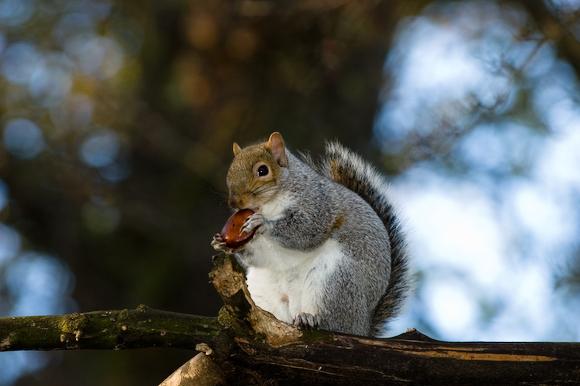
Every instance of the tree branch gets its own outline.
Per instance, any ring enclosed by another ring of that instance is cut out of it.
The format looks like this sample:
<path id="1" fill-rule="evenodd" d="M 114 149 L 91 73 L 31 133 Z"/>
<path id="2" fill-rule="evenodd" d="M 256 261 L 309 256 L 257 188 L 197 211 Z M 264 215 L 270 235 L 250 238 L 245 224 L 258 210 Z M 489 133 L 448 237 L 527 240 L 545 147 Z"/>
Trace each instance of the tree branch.
<path id="1" fill-rule="evenodd" d="M 97 311 L 53 316 L 0 317 L 0 351 L 25 350 L 59 350 L 82 349 L 120 349 L 154 347 L 171 347 L 193 349 L 198 342 L 213 342 L 220 332 L 216 318 L 191 315 L 157 310 L 142 305 L 130 310 Z"/>
<path id="2" fill-rule="evenodd" d="M 577 76 L 580 76 L 580 43 L 559 17 L 553 14 L 551 9 L 547 6 L 545 1 L 541 0 L 527 0 L 514 2 L 524 7 L 528 12 L 540 31 L 549 39 L 553 41 L 560 56 L 569 62 L 576 72 Z M 509 0 L 511 3 L 515 0 Z"/>
<path id="3" fill-rule="evenodd" d="M 222 371 L 206 353 L 201 352 L 183 365 L 162 382 L 159 386 L 210 386 L 222 384 L 225 384 Z"/>
<path id="4" fill-rule="evenodd" d="M 182 366 L 164 381 L 163 386 L 215 385 L 224 384 L 389 384 L 396 385 L 419 384 L 457 385 L 522 384 L 530 385 L 551 384 L 580 384 L 580 343 L 506 343 L 486 342 L 457 343 L 436 341 L 414 331 L 389 339 L 374 339 L 317 330 L 300 330 L 277 320 L 269 313 L 256 307 L 249 295 L 243 273 L 230 257 L 218 257 L 210 277 L 225 304 L 216 319 L 154 310 L 141 306 L 134 310 L 103 311 L 57 316 L 5 318 L 0 319 L 0 350 L 46 349 L 115 349 L 157 347 L 174 347 L 195 349 L 202 352 Z"/>
<path id="5" fill-rule="evenodd" d="M 258 372 L 265 378 L 300 384 L 381 384 L 398 385 L 421 384 L 456 385 L 502 385 L 521 384 L 532 385 L 555 384 L 578 384 L 580 380 L 580 343 L 454 343 L 435 341 L 416 332 L 386 340 L 372 339 L 334 334 L 321 339 L 309 340 L 277 348 L 256 345 L 250 342 L 238 342 L 247 355 L 239 357 L 243 365 Z"/>

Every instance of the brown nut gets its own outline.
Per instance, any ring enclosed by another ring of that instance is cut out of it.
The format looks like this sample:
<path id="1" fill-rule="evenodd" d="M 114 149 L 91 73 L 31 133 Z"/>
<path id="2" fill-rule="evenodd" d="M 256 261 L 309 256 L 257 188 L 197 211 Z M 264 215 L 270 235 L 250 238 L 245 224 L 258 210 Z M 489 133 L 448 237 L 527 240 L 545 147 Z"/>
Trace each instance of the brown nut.
<path id="1" fill-rule="evenodd" d="M 245 222 L 254 212 L 249 209 L 241 209 L 231 215 L 222 229 L 221 235 L 226 244 L 227 247 L 232 248 L 238 248 L 250 240 L 253 236 L 255 232 L 255 229 L 248 233 L 240 231 Z"/>

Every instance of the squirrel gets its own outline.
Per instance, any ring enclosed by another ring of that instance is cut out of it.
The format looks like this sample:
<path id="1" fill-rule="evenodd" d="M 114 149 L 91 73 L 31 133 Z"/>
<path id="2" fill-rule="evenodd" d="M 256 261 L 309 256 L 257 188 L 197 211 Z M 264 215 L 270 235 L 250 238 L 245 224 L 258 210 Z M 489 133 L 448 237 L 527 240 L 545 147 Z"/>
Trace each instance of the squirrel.
<path id="1" fill-rule="evenodd" d="M 243 225 L 242 232 L 256 232 L 250 242 L 235 250 L 228 248 L 220 234 L 215 234 L 211 244 L 215 250 L 233 254 L 245 270 L 249 292 L 256 305 L 274 315 L 277 319 L 302 328 L 319 328 L 339 332 L 365 336 L 377 336 L 382 333 L 386 322 L 400 310 L 409 288 L 408 259 L 401 227 L 386 193 L 387 186 L 382 176 L 359 156 L 336 142 L 327 143 L 326 154 L 318 164 L 304 154 L 295 155 L 288 150 L 280 133 L 274 131 L 266 142 L 251 145 L 242 149 L 237 143 L 233 144 L 234 157 L 227 174 L 228 204 L 235 209 L 250 209 L 254 212 Z"/>

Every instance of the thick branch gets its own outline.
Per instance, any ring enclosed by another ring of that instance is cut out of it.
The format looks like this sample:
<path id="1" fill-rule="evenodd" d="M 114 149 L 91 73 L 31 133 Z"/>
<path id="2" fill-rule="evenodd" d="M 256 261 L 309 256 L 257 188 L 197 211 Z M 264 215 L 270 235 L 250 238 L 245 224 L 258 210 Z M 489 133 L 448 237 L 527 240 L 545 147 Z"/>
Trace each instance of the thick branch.
<path id="1" fill-rule="evenodd" d="M 180 368 L 165 381 L 165 385 L 186 386 L 197 384 L 215 385 L 222 384 L 390 384 L 394 385 L 415 384 L 457 385 L 461 384 L 500 385 L 580 384 L 580 343 L 456 343 L 436 341 L 414 331 L 391 339 L 376 339 L 338 334 L 326 331 L 302 331 L 275 319 L 271 314 L 256 307 L 249 296 L 243 274 L 231 259 L 219 257 L 210 277 L 225 303 L 217 319 L 152 310 L 142 306 L 134 310 L 103 311 L 57 316 L 8 318 L 0 318 L 0 350 L 45 349 L 111 349 L 157 347 L 195 348 L 203 353 Z"/>
<path id="2" fill-rule="evenodd" d="M 57 350 L 80 349 L 116 349 L 158 347 L 171 347 L 193 349 L 197 343 L 214 341 L 220 331 L 216 318 L 191 315 L 155 310 L 142 305 L 132 310 L 100 311 L 53 316 L 0 317 L 0 351 L 23 350 Z"/>
<path id="3" fill-rule="evenodd" d="M 239 379 L 241 372 L 254 383 L 308 384 L 342 384 L 346 385 L 361 384 L 430 384 L 451 385 L 478 384 L 482 385 L 497 384 L 505 385 L 514 384 L 538 385 L 543 384 L 580 384 L 580 343 L 504 343 L 494 342 L 456 343 L 436 341 L 414 331 L 389 339 L 375 339 L 345 335 L 323 331 L 299 331 L 274 319 L 270 314 L 256 307 L 249 296 L 243 275 L 230 258 L 218 262 L 218 267 L 211 275 L 213 283 L 226 305 L 222 311 L 233 323 L 235 343 L 234 349 L 235 355 L 227 360 L 234 371 L 231 379 Z"/>
<path id="4" fill-rule="evenodd" d="M 264 378 L 300 384 L 385 384 L 396 385 L 419 384 L 460 385 L 486 385 L 495 384 L 502 385 L 521 384 L 532 385 L 555 384 L 580 384 L 580 343 L 452 343 L 435 341 L 420 335 L 415 338 L 403 336 L 387 340 L 370 339 L 350 336 L 332 335 L 322 339 L 311 340 L 276 348 L 262 346 L 258 349 L 254 343 L 238 342 L 247 355 L 239 357 L 247 367 L 259 372 Z"/>

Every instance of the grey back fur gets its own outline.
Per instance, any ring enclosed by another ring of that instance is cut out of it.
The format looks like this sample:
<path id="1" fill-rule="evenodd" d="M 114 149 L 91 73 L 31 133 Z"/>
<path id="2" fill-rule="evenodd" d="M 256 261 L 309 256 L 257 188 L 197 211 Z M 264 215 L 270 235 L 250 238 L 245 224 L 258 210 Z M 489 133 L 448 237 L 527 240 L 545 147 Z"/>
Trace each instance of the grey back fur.
<path id="1" fill-rule="evenodd" d="M 390 243 L 390 272 L 386 288 L 374 310 L 371 322 L 371 333 L 375 336 L 379 335 L 384 329 L 385 323 L 399 312 L 409 291 L 410 284 L 408 260 L 404 235 L 394 209 L 387 197 L 387 187 L 383 177 L 369 164 L 356 154 L 336 142 L 327 143 L 326 153 L 320 165 L 314 163 L 306 156 L 306 161 L 323 175 L 354 192 L 370 205 L 381 220 L 388 234 L 388 243 L 382 245 L 383 250 L 389 250 Z"/>

